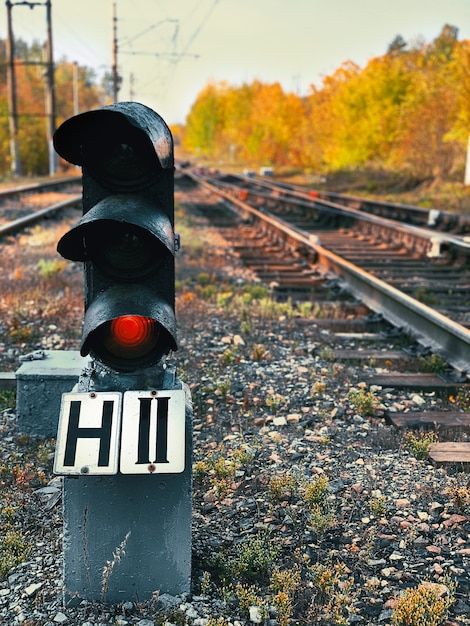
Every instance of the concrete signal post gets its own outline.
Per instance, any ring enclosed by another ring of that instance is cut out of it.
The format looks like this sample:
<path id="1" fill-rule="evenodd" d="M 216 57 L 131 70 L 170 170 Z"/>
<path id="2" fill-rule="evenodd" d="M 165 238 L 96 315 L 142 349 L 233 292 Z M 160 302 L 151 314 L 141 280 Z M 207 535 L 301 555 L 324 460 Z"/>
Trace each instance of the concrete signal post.
<path id="1" fill-rule="evenodd" d="M 64 122 L 55 133 L 54 146 L 60 157 L 83 168 L 83 217 L 58 243 L 58 252 L 65 258 L 84 263 L 85 287 L 85 312 L 80 355 L 90 357 L 89 365 L 83 369 L 76 390 L 62 395 L 54 469 L 55 473 L 64 476 L 64 584 L 66 601 L 102 600 L 110 603 L 147 600 L 156 592 L 177 595 L 191 591 L 191 509 L 192 411 L 188 388 L 177 378 L 175 370 L 164 362 L 169 353 L 177 349 L 174 298 L 174 257 L 177 239 L 174 233 L 174 164 L 172 135 L 161 117 L 140 103 L 125 102 L 80 114 Z"/>

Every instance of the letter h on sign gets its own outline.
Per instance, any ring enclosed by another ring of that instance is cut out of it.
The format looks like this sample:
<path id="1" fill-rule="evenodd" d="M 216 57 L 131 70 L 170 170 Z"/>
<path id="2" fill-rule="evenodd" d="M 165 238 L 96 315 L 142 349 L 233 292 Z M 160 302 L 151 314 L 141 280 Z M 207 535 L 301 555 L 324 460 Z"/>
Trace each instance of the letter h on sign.
<path id="1" fill-rule="evenodd" d="M 59 424 L 54 469 L 55 474 L 74 475 L 110 475 L 120 473 L 127 474 L 182 473 L 185 466 L 185 392 L 181 390 L 165 390 L 161 391 L 128 391 L 123 394 L 118 392 L 74 393 L 63 394 Z"/>
<path id="2" fill-rule="evenodd" d="M 110 400 L 104 400 L 102 403 L 102 421 L 100 427 L 80 427 L 79 422 L 80 418 L 81 402 L 73 399 L 70 403 L 69 421 L 68 425 L 64 459 L 64 466 L 71 467 L 75 466 L 78 439 L 91 439 L 95 438 L 99 440 L 98 467 L 108 467 L 110 462 L 111 435 L 112 431 L 114 402 Z"/>

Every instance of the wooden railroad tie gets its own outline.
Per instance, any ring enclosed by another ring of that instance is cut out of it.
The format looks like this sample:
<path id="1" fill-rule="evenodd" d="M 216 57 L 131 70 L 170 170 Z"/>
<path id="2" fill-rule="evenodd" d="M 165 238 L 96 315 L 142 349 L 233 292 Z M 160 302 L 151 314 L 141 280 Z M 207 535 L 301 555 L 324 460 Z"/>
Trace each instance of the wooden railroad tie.
<path id="1" fill-rule="evenodd" d="M 466 471 L 470 471 L 470 442 L 440 442 L 431 445 L 428 455 L 428 457 L 432 464 L 437 466 L 461 464 Z"/>

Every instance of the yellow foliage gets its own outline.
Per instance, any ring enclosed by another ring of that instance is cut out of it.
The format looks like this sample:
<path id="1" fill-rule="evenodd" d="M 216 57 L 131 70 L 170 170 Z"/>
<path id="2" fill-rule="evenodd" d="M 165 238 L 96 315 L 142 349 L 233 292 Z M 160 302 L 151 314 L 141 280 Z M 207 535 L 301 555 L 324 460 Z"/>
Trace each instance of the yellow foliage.
<path id="1" fill-rule="evenodd" d="M 420 43 L 411 47 L 398 36 L 383 56 L 371 59 L 363 69 L 349 61 L 344 63 L 331 75 L 324 78 L 321 88 L 313 86 L 307 98 L 284 92 L 279 83 L 266 84 L 256 81 L 236 87 L 225 82 L 208 84 L 199 94 L 186 120 L 185 147 L 198 154 L 229 161 L 308 167 L 318 172 L 367 166 L 397 169 L 417 178 L 445 177 L 464 165 L 467 139 L 470 129 L 470 41 L 457 41 L 457 29 L 445 24 L 440 35 L 430 44 Z"/>

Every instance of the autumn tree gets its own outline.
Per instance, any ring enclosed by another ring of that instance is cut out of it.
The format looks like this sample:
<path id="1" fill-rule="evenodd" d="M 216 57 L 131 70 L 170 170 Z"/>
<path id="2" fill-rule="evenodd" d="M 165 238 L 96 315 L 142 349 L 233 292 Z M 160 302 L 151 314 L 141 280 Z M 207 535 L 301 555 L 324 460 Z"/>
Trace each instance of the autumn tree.
<path id="1" fill-rule="evenodd" d="M 216 141 L 218 132 L 221 126 L 220 87 L 210 82 L 198 96 L 189 113 L 186 122 L 186 129 L 185 146 L 191 151 L 199 155 L 208 155 L 220 152 L 220 146 L 218 146 Z"/>
<path id="2" fill-rule="evenodd" d="M 235 158 L 241 162 L 301 166 L 321 172 L 362 167 L 391 168 L 419 180 L 448 177 L 463 167 L 467 140 L 470 130 L 470 41 L 459 42 L 457 28 L 446 24 L 437 38 L 428 44 L 418 39 L 411 45 L 398 34 L 389 45 L 386 54 L 372 59 L 362 68 L 347 60 L 331 75 L 324 77 L 320 87 L 312 86 L 310 94 L 303 98 L 291 93 L 285 93 L 279 83 L 264 84 L 259 81 L 239 86 L 211 82 L 199 94 L 187 118 L 185 146 L 200 155 L 225 160 Z"/>
<path id="3" fill-rule="evenodd" d="M 398 168 L 413 172 L 417 178 L 431 179 L 448 177 L 464 159 L 463 145 L 453 130 L 459 117 L 459 108 L 462 104 L 460 94 L 466 86 L 456 83 L 458 70 L 457 53 L 458 46 L 456 29 L 446 25 L 439 36 L 432 44 L 426 45 L 405 57 L 411 82 L 408 89 L 407 96 L 399 108 L 397 138 L 393 162 Z"/>
<path id="4" fill-rule="evenodd" d="M 45 73 L 43 45 L 36 41 L 30 44 L 18 39 L 15 43 L 15 68 L 18 123 L 18 141 L 23 172 L 28 175 L 38 175 L 48 173 L 49 168 L 48 164 L 49 158 L 47 140 L 47 126 L 45 98 Z M 103 103 L 103 92 L 97 87 L 93 70 L 78 66 L 74 77 L 74 65 L 63 59 L 55 67 L 56 122 L 59 124 L 74 113 L 74 89 L 73 84 L 76 79 L 81 110 L 93 108 Z M 7 80 L 6 65 L 6 42 L 0 39 L 0 175 L 6 175 L 10 170 L 10 163 Z"/>

